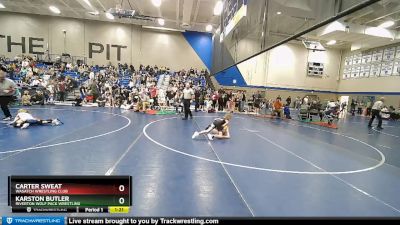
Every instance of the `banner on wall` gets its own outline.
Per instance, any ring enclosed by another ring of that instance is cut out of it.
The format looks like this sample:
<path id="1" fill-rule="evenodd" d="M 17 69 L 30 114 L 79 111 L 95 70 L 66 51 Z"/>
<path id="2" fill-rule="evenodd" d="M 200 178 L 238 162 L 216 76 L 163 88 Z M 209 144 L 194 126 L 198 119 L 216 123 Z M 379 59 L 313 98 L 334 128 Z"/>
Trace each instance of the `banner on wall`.
<path id="1" fill-rule="evenodd" d="M 222 33 L 222 35 L 226 37 L 241 20 L 241 19 L 247 15 L 247 0 L 227 0 L 225 1 L 224 2 L 224 7 L 222 15 L 222 24 L 224 29 Z"/>
<path id="2" fill-rule="evenodd" d="M 45 39 L 41 37 L 16 37 L 9 35 L 4 35 L 0 34 L 0 40 L 5 39 L 0 44 L 5 46 L 4 50 L 9 53 L 22 54 L 44 55 L 48 49 L 48 44 L 49 43 L 45 44 Z M 128 47 L 127 46 L 115 44 L 109 44 L 88 42 L 88 52 L 89 58 L 93 58 L 94 54 L 102 54 L 107 60 L 111 60 L 110 59 L 111 52 L 115 52 L 116 57 L 117 61 L 121 61 L 121 52 Z"/>

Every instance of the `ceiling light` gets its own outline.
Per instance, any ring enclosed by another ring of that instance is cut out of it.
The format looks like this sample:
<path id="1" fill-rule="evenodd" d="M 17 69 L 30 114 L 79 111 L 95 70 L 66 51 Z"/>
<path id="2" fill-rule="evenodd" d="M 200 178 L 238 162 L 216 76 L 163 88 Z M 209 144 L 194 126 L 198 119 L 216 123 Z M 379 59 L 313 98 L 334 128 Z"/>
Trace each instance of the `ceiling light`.
<path id="1" fill-rule="evenodd" d="M 108 19 L 113 20 L 114 18 L 114 17 L 111 13 L 107 12 L 105 14 Z"/>
<path id="2" fill-rule="evenodd" d="M 336 44 L 336 40 L 331 40 L 326 43 L 328 45 L 332 45 Z"/>
<path id="3" fill-rule="evenodd" d="M 206 27 L 206 31 L 209 32 L 211 32 L 213 28 L 212 25 L 208 24 Z"/>
<path id="4" fill-rule="evenodd" d="M 215 6 L 214 9 L 214 15 L 221 15 L 223 8 L 223 3 L 222 1 L 218 1 Z"/>
<path id="5" fill-rule="evenodd" d="M 383 23 L 378 26 L 378 27 L 383 28 L 388 28 L 394 25 L 396 23 L 393 21 L 387 21 Z"/>
<path id="6" fill-rule="evenodd" d="M 277 13 L 278 15 L 282 14 L 282 12 L 278 11 Z"/>
<path id="7" fill-rule="evenodd" d="M 152 4 L 157 7 L 160 7 L 162 2 L 160 1 L 162 0 L 152 0 Z"/>
<path id="8" fill-rule="evenodd" d="M 49 6 L 49 8 L 53 13 L 60 14 L 61 13 L 59 9 L 57 7 L 53 6 Z"/>
<path id="9" fill-rule="evenodd" d="M 161 27 L 147 26 L 142 26 L 142 28 L 151 29 L 159 30 L 168 31 L 174 31 L 181 32 L 185 32 L 185 30 L 174 29 L 170 28 Z"/>
<path id="10" fill-rule="evenodd" d="M 1 2 L 0 4 L 0 8 L 5 8 L 5 7 Z"/>
<path id="11" fill-rule="evenodd" d="M 90 15 L 94 15 L 95 16 L 99 15 L 99 11 L 92 11 L 94 12 L 89 12 Z"/>
<path id="12" fill-rule="evenodd" d="M 90 4 L 89 0 L 82 0 L 90 7 L 92 7 L 91 2 Z"/>
<path id="13" fill-rule="evenodd" d="M 165 20 L 161 18 L 158 19 L 158 24 L 162 26 L 164 26 L 165 22 Z"/>

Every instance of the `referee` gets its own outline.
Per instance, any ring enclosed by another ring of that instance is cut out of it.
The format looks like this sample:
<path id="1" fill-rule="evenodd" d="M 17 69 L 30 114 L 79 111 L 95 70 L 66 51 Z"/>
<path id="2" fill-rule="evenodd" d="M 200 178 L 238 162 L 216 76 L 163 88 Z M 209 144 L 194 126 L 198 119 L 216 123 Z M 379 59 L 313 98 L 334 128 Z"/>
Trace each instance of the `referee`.
<path id="1" fill-rule="evenodd" d="M 0 65 L 0 105 L 3 112 L 5 116 L 2 121 L 10 121 L 12 118 L 11 114 L 9 110 L 8 105 L 11 101 L 16 89 L 16 84 L 10 79 L 6 78 L 6 74 L 7 72 L 6 68 Z"/>
<path id="2" fill-rule="evenodd" d="M 184 110 L 185 118 L 184 116 L 183 120 L 187 120 L 188 119 L 188 115 L 190 115 L 191 120 L 193 118 L 192 114 L 190 110 L 191 101 L 193 98 L 194 94 L 194 90 L 191 88 L 189 83 L 186 83 L 185 89 L 183 91 L 183 98 Z"/>

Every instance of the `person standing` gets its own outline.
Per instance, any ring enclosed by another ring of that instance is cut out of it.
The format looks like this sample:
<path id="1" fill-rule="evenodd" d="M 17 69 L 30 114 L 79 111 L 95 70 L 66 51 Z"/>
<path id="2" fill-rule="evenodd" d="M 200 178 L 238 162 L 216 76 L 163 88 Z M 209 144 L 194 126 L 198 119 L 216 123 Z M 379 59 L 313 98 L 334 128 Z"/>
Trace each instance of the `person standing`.
<path id="1" fill-rule="evenodd" d="M 191 88 L 189 83 L 186 83 L 185 87 L 183 91 L 183 98 L 184 110 L 185 118 L 184 116 L 183 120 L 187 120 L 189 115 L 190 115 L 191 120 L 193 118 L 192 114 L 190 110 L 191 100 L 193 99 L 194 93 L 193 89 Z"/>
<path id="2" fill-rule="evenodd" d="M 9 121 L 13 118 L 9 110 L 8 105 L 12 100 L 12 98 L 16 90 L 16 84 L 10 79 L 6 78 L 7 69 L 2 66 L 0 66 L 0 105 L 5 117 L 4 116 L 3 121 Z"/>
<path id="3" fill-rule="evenodd" d="M 95 82 L 94 80 L 90 85 L 90 91 L 93 97 L 93 103 L 96 103 L 96 101 L 99 96 L 99 90 L 97 84 L 96 80 Z"/>
<path id="4" fill-rule="evenodd" d="M 381 97 L 380 100 L 375 102 L 372 107 L 372 116 L 369 122 L 368 127 L 372 127 L 372 123 L 376 116 L 378 119 L 378 124 L 377 128 L 379 129 L 383 129 L 382 126 L 382 118 L 380 112 L 381 114 L 381 109 L 383 108 L 383 104 L 385 100 L 384 97 Z"/>
<path id="5" fill-rule="evenodd" d="M 61 78 L 57 84 L 58 100 L 62 102 L 66 101 L 65 100 L 66 84 L 63 78 Z"/>
<path id="6" fill-rule="evenodd" d="M 195 97 L 195 112 L 198 112 L 198 108 L 200 107 L 200 100 L 201 92 L 199 87 L 196 87 L 195 90 L 195 95 L 194 93 Z"/>

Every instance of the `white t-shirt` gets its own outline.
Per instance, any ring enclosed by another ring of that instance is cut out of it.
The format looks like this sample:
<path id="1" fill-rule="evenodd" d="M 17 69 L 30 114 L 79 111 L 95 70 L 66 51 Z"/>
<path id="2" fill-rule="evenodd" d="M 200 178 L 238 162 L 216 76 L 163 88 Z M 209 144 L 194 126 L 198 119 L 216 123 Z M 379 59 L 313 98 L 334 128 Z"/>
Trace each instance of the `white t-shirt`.
<path id="1" fill-rule="evenodd" d="M 40 81 L 38 80 L 33 80 L 31 84 L 31 86 L 39 86 L 40 85 Z"/>
<path id="2" fill-rule="evenodd" d="M 308 98 L 304 98 L 304 100 L 303 98 L 304 104 L 308 104 Z"/>
<path id="3" fill-rule="evenodd" d="M 31 114 L 27 113 L 18 113 L 17 116 L 18 118 L 24 121 L 31 120 L 36 120 Z"/>
<path id="4" fill-rule="evenodd" d="M 327 109 L 329 110 L 335 108 L 337 106 L 335 102 L 329 102 L 327 105 Z"/>
<path id="5" fill-rule="evenodd" d="M 377 110 L 381 110 L 383 106 L 383 102 L 381 101 L 376 101 L 373 106 L 372 109 Z"/>
<path id="6" fill-rule="evenodd" d="M 16 89 L 16 85 L 11 79 L 5 78 L 6 79 L 2 82 L 0 82 L 0 96 L 11 96 L 16 92 L 14 91 L 9 91 L 10 87 L 12 89 Z"/>
<path id="7" fill-rule="evenodd" d="M 194 96 L 194 92 L 193 89 L 189 88 L 190 89 L 185 88 L 183 91 L 183 95 L 184 99 L 190 99 L 191 101 L 193 94 Z"/>

